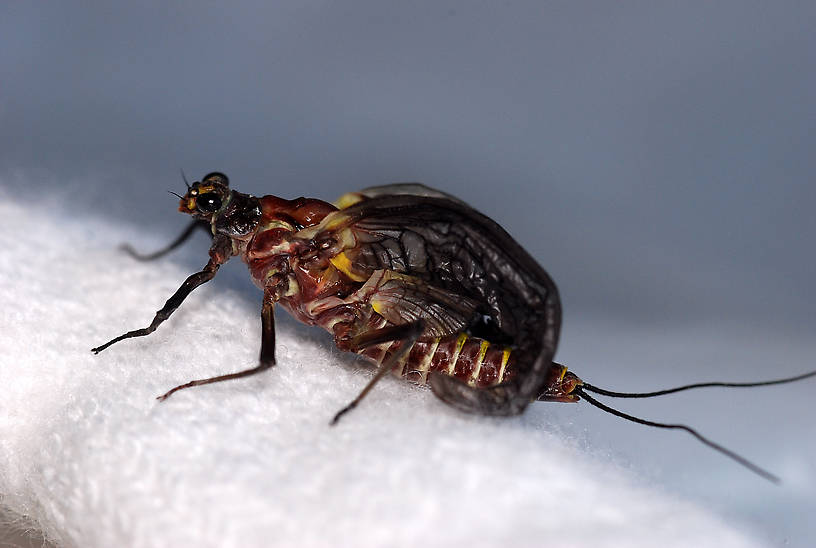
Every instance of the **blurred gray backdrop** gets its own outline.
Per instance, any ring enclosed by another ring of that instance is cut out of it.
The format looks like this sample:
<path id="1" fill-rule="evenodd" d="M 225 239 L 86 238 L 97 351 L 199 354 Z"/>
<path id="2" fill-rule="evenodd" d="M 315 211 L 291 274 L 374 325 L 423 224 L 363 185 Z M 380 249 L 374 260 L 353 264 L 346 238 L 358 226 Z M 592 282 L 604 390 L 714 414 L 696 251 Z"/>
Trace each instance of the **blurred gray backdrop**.
<path id="1" fill-rule="evenodd" d="M 816 327 L 813 240 L 816 235 L 816 130 L 816 5 L 812 2 L 460 2 L 304 1 L 288 2 L 3 3 L 0 9 L 0 181 L 25 197 L 51 192 L 64 197 L 62 215 L 104 214 L 169 238 L 185 224 L 167 190 L 182 191 L 180 167 L 193 179 L 213 170 L 226 171 L 236 188 L 249 193 L 334 198 L 351 189 L 397 181 L 421 181 L 459 196 L 501 223 L 547 268 L 560 287 L 566 317 L 560 357 L 599 385 L 637 389 L 708 378 L 762 378 L 812 369 L 813 363 L 795 353 L 780 358 L 787 368 L 746 371 L 740 348 L 699 357 L 695 349 L 671 336 L 691 331 L 716 342 L 722 332 L 736 341 L 747 332 L 753 343 L 811 340 Z M 636 344 L 615 347 L 615 333 L 650 333 L 651 354 L 645 357 Z M 664 378 L 662 358 L 689 369 Z M 756 404 L 770 415 L 785 413 L 763 398 Z M 202 239 L 189 264 L 198 266 L 205 251 Z M 608 356 L 616 364 L 588 363 L 595 356 Z M 653 369 L 626 366 L 640 357 Z M 654 433 L 637 430 L 632 438 L 653 439 Z M 772 515 L 781 521 L 793 505 Z M 696 443 L 683 437 L 676 448 Z"/>
<path id="2" fill-rule="evenodd" d="M 38 173 L 26 181 L 70 188 L 76 197 L 70 208 L 104 211 L 127 220 L 181 226 L 165 189 L 181 190 L 180 167 L 194 178 L 214 169 L 229 173 L 235 187 L 253 193 L 332 198 L 348 190 L 393 181 L 419 180 L 458 195 L 497 219 L 537 257 L 561 285 L 568 319 L 589 314 L 653 323 L 741 317 L 758 323 L 812 328 L 816 322 L 812 287 L 816 151 L 816 7 L 813 3 L 717 2 L 670 6 L 665 3 L 551 2 L 266 2 L 230 3 L 161 1 L 125 4 L 5 2 L 0 9 L 0 171 L 8 185 L 21 173 Z"/>

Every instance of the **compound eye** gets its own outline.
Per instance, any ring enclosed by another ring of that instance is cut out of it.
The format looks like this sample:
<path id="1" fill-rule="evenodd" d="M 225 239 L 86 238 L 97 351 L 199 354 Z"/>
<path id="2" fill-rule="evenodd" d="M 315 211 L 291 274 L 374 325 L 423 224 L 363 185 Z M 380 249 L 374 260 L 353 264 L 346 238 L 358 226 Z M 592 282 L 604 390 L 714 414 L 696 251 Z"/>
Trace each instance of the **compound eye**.
<path id="1" fill-rule="evenodd" d="M 222 202 L 220 196 L 215 193 L 209 192 L 200 195 L 196 199 L 197 208 L 204 213 L 212 213 L 220 209 Z"/>

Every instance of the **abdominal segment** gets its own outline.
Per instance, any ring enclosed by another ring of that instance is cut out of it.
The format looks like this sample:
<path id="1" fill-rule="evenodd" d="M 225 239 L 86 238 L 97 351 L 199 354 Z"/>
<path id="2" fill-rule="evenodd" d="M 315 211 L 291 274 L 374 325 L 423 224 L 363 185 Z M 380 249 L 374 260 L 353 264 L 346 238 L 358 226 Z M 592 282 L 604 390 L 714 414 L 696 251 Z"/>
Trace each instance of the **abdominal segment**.
<path id="1" fill-rule="evenodd" d="M 426 384 L 429 372 L 433 371 L 455 377 L 473 387 L 482 388 L 496 385 L 511 378 L 513 374 L 513 358 L 511 350 L 507 346 L 493 344 L 483 339 L 472 337 L 464 333 L 459 333 L 439 338 L 423 339 L 415 342 L 406 356 L 395 366 L 393 373 L 415 383 Z M 395 341 L 366 348 L 358 353 L 381 364 L 401 347 L 403 341 Z"/>

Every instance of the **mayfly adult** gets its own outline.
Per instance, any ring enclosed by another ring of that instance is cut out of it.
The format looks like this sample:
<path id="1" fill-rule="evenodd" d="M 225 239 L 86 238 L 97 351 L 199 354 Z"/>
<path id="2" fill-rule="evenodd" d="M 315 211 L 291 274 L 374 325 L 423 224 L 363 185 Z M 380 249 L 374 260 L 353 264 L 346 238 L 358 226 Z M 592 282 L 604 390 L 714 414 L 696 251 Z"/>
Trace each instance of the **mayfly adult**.
<path id="1" fill-rule="evenodd" d="M 200 226 L 213 234 L 207 265 L 187 278 L 145 328 L 127 332 L 92 350 L 95 354 L 124 339 L 149 335 L 180 306 L 191 291 L 214 278 L 220 266 L 236 255 L 247 264 L 254 283 L 264 292 L 261 310 L 262 333 L 259 363 L 249 369 L 180 384 L 157 398 L 162 401 L 181 389 L 255 375 L 276 364 L 274 309 L 277 304 L 306 324 L 319 326 L 330 332 L 338 349 L 363 355 L 380 366 L 362 391 L 332 418 L 332 425 L 358 404 L 388 372 L 428 387 L 439 399 L 464 412 L 496 416 L 520 415 L 532 402 L 587 402 L 620 418 L 655 427 L 685 430 L 702 442 L 773 482 L 778 478 L 685 425 L 660 423 L 637 418 L 603 404 L 587 393 L 616 397 L 650 397 L 705 386 L 750 387 L 793 382 L 816 376 L 816 371 L 794 377 L 754 383 L 701 383 L 653 393 L 626 393 L 603 390 L 584 381 L 554 359 L 561 326 L 561 306 L 557 289 L 549 275 L 500 225 L 454 197 L 419 184 L 399 184 L 374 187 L 343 195 L 336 204 L 309 198 L 284 199 L 273 195 L 258 197 L 231 190 L 227 176 L 217 171 L 188 186 L 185 195 L 180 197 L 179 210 L 194 217 L 188 228 L 168 247 L 146 256 L 126 248 L 136 259 L 148 260 L 159 258 L 181 244 Z"/>

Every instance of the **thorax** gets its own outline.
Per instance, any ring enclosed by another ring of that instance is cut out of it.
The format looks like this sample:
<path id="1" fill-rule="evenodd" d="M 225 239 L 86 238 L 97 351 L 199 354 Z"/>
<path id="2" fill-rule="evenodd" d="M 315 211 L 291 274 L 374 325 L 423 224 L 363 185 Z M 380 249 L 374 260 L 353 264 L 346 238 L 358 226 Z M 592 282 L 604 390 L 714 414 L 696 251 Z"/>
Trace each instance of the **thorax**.
<path id="1" fill-rule="evenodd" d="M 360 284 L 351 280 L 333 266 L 328 257 L 313 240 L 297 236 L 299 231 L 317 224 L 337 208 L 320 200 L 300 198 L 293 200 L 286 200 L 272 196 L 261 197 L 262 218 L 253 236 L 240 251 L 241 257 L 247 264 L 255 285 L 264 290 L 270 290 L 275 300 L 291 312 L 298 320 L 310 324 L 318 323 L 321 312 L 342 302 L 343 298 L 355 290 Z"/>

